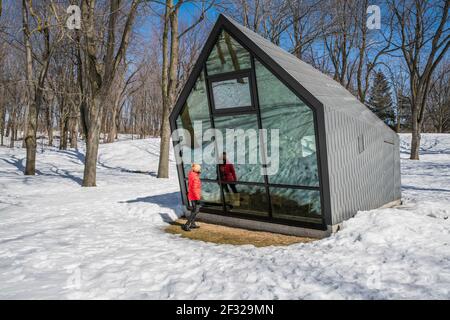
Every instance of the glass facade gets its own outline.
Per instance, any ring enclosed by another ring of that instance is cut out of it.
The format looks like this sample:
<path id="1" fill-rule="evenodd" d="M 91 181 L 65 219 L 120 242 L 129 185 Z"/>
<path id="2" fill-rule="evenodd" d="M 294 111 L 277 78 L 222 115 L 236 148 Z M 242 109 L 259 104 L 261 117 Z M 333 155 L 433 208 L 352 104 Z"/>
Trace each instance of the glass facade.
<path id="1" fill-rule="evenodd" d="M 236 175 L 236 181 L 251 182 L 264 182 L 264 178 L 260 162 L 258 143 L 258 124 L 256 114 L 248 114 L 244 115 L 222 116 L 215 116 L 214 119 L 215 128 L 221 131 L 223 138 L 223 147 L 218 152 L 221 162 L 223 162 L 223 152 L 226 152 L 226 161 L 232 165 Z"/>
<path id="2" fill-rule="evenodd" d="M 214 47 L 206 63 L 207 71 L 208 75 L 211 75 L 229 72 L 242 70 L 251 68 L 251 58 L 249 53 L 235 40 L 226 32 L 222 31 L 215 46 Z"/>
<path id="3" fill-rule="evenodd" d="M 242 185 L 236 184 L 232 189 L 230 185 L 225 185 L 224 190 L 226 210 L 232 213 L 237 212 L 241 212 L 247 214 L 257 215 L 269 217 L 269 205 L 268 201 L 265 187 L 261 186 L 246 185 Z"/>
<path id="4" fill-rule="evenodd" d="M 186 178 L 191 168 L 191 163 L 195 162 L 202 164 L 201 178 L 206 179 L 217 179 L 216 166 L 213 164 L 207 164 L 202 161 L 203 150 L 212 144 L 212 141 L 203 141 L 203 135 L 207 129 L 212 128 L 211 124 L 204 73 L 202 72 L 190 94 L 181 112 L 176 121 L 177 129 L 185 129 L 185 132 L 180 131 L 181 145 L 184 173 Z"/>
<path id="5" fill-rule="evenodd" d="M 323 220 L 322 214 L 315 126 L 315 113 L 298 96 L 269 70 L 223 30 L 205 65 L 207 72 L 202 72 L 176 121 L 177 127 L 184 129 L 195 138 L 182 140 L 182 152 L 193 156 L 206 148 L 212 150 L 217 163 L 211 164 L 202 163 L 202 200 L 205 208 L 212 209 L 220 215 L 237 214 L 249 215 L 266 220 L 316 223 L 321 224 Z M 183 157 L 183 174 L 185 179 L 193 161 L 188 157 Z M 217 133 L 213 139 L 204 139 L 203 135 L 207 129 L 218 129 Z M 276 155 L 277 147 L 279 158 L 277 170 L 268 170 Z M 265 158 L 272 160 L 267 167 L 262 164 Z M 267 135 L 262 135 L 259 129 L 267 129 Z M 273 140 L 277 134 L 279 141 Z"/>
<path id="6" fill-rule="evenodd" d="M 319 179 L 317 161 L 314 122 L 314 116 L 312 110 L 268 70 L 260 62 L 255 61 L 255 69 L 258 89 L 261 118 L 263 128 L 268 129 L 267 149 L 271 151 L 271 130 L 275 129 L 279 130 L 279 170 L 275 173 L 269 176 L 269 183 L 278 184 L 312 186 L 319 186 Z"/>
<path id="7" fill-rule="evenodd" d="M 280 218 L 315 222 L 320 221 L 321 216 L 320 195 L 319 191 L 313 190 L 283 188 L 269 187 L 272 206 L 272 211 L 273 217 Z"/>

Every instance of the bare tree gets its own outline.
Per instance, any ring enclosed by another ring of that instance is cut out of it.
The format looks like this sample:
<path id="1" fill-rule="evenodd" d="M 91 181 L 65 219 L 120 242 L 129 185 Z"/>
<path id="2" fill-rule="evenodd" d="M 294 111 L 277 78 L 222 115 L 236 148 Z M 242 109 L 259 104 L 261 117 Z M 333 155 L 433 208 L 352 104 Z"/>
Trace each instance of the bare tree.
<path id="1" fill-rule="evenodd" d="M 41 13 L 37 13 L 31 1 L 22 0 L 22 8 L 23 30 L 24 44 L 26 55 L 26 60 L 25 64 L 26 70 L 26 76 L 28 87 L 27 93 L 28 97 L 27 122 L 25 132 L 25 142 L 27 151 L 25 175 L 35 175 L 36 147 L 36 143 L 37 123 L 39 112 L 43 103 L 44 87 L 51 57 L 55 44 L 54 40 L 52 45 L 50 38 L 50 17 L 48 13 L 52 12 L 53 8 L 44 4 L 44 8 L 41 11 Z M 31 36 L 33 32 L 37 32 L 41 35 L 44 46 L 40 58 L 36 64 L 40 67 L 35 77 L 33 63 L 36 57 L 33 51 Z M 29 19 L 31 15 L 36 22 L 36 27 L 32 31 Z"/>
<path id="2" fill-rule="evenodd" d="M 324 28 L 331 24 L 333 26 L 331 32 L 326 29 L 322 30 L 325 48 L 333 67 L 333 78 L 350 90 L 356 65 L 356 60 L 351 58 L 353 53 L 356 49 L 357 35 L 358 28 L 356 19 L 358 6 L 358 0 L 353 0 L 349 1 L 345 0 L 338 0 L 328 4 L 327 9 L 329 16 L 327 20 L 329 24 L 324 24 Z"/>
<path id="3" fill-rule="evenodd" d="M 291 52 L 300 59 L 302 59 L 305 53 L 310 47 L 322 34 L 322 30 L 329 29 L 329 27 L 325 28 L 323 26 L 324 21 L 323 18 L 323 10 L 321 10 L 324 0 L 309 0 L 305 1 L 299 0 L 289 0 L 288 2 L 290 13 L 289 19 L 292 26 L 286 30 L 293 45 Z"/>
<path id="4" fill-rule="evenodd" d="M 168 178 L 169 153 L 170 143 L 170 135 L 169 116 L 176 98 L 179 78 L 178 68 L 179 58 L 179 39 L 194 27 L 204 20 L 205 12 L 211 8 L 214 2 L 207 4 L 204 1 L 199 18 L 189 27 L 183 32 L 179 33 L 179 12 L 180 8 L 186 1 L 180 0 L 174 5 L 173 0 L 166 0 L 163 21 L 162 46 L 162 74 L 161 78 L 162 104 L 161 134 L 160 155 L 158 169 L 158 178 Z"/>
<path id="5" fill-rule="evenodd" d="M 388 31 L 383 34 L 379 33 L 375 30 L 369 30 L 366 24 L 367 22 L 366 11 L 370 3 L 368 0 L 361 0 L 356 3 L 356 8 L 354 12 L 357 26 L 357 42 L 356 40 L 357 55 L 355 59 L 357 60 L 356 77 L 356 89 L 358 98 L 362 103 L 366 103 L 366 97 L 369 89 L 370 79 L 378 65 L 382 63 L 382 58 L 387 54 L 397 50 L 390 47 L 390 43 L 392 36 L 392 27 L 386 28 Z M 391 26 L 390 22 L 388 25 Z"/>
<path id="6" fill-rule="evenodd" d="M 116 41 L 118 20 L 120 11 L 125 12 L 124 6 L 121 7 L 121 0 L 110 0 L 110 6 L 105 47 L 106 51 L 102 60 L 98 59 L 97 55 L 102 44 L 97 41 L 96 26 L 96 0 L 83 0 L 81 9 L 83 21 L 84 43 L 80 44 L 85 56 L 85 66 L 84 71 L 89 87 L 85 92 L 87 92 L 86 102 L 82 104 L 82 121 L 86 138 L 86 150 L 83 186 L 88 187 L 96 186 L 96 169 L 102 117 L 102 112 L 106 98 L 110 95 L 110 90 L 117 71 L 126 54 L 130 39 L 132 28 L 135 20 L 137 9 L 141 2 L 140 0 L 133 0 L 125 13 L 126 21 L 120 36 L 120 43 L 116 51 L 117 44 Z"/>
<path id="7" fill-rule="evenodd" d="M 161 134 L 160 155 L 158 169 L 158 178 L 168 178 L 169 148 L 170 134 L 169 119 L 169 115 L 173 106 L 173 102 L 175 97 L 175 87 L 177 78 L 178 50 L 178 16 L 180 5 L 184 2 L 180 0 L 175 6 L 172 0 L 166 0 L 165 15 L 164 13 L 162 48 L 163 51 L 162 74 L 161 84 L 162 88 L 162 113 Z M 169 50 L 169 29 L 170 31 L 170 53 Z"/>
<path id="8" fill-rule="evenodd" d="M 450 131 L 450 61 L 447 61 L 441 65 L 432 77 L 428 98 L 426 104 L 426 113 L 427 113 L 431 129 L 438 133 L 442 133 Z"/>
<path id="9" fill-rule="evenodd" d="M 448 50 L 450 43 L 450 31 L 448 27 L 448 14 L 450 2 L 445 0 L 439 1 L 409 0 L 389 1 L 390 7 L 395 17 L 397 37 L 393 37 L 392 45 L 400 50 L 409 72 L 409 80 L 411 96 L 412 134 L 410 159 L 415 160 L 419 159 L 420 138 L 421 128 L 424 120 L 424 116 L 426 101 L 433 73 Z"/>

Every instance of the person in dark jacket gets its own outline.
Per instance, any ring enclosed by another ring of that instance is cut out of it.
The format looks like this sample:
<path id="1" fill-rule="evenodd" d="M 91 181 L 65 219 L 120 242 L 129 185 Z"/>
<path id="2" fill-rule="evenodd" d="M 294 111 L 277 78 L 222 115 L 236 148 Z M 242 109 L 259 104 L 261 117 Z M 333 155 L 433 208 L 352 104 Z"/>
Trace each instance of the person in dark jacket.
<path id="1" fill-rule="evenodd" d="M 227 161 L 227 157 L 226 152 L 223 152 L 222 158 L 222 162 L 219 166 L 219 170 L 221 181 L 222 181 L 224 190 L 228 193 L 230 192 L 229 187 L 233 192 L 234 193 L 238 193 L 236 187 L 235 183 L 233 183 L 237 181 L 235 170 L 233 164 L 232 164 Z"/>
<path id="2" fill-rule="evenodd" d="M 193 164 L 191 170 L 188 175 L 188 200 L 192 203 L 192 208 L 191 213 L 186 223 L 181 227 L 185 231 L 189 231 L 193 228 L 199 228 L 195 223 L 195 219 L 200 209 L 201 191 L 201 179 L 200 181 L 201 166 L 198 164 Z"/>

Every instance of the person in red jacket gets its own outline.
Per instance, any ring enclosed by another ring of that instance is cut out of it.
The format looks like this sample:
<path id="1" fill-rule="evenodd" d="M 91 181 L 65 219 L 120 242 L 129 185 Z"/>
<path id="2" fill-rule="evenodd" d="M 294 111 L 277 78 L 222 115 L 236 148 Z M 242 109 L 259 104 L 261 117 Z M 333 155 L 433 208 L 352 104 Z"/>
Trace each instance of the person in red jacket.
<path id="1" fill-rule="evenodd" d="M 188 200 L 192 203 L 192 208 L 191 213 L 186 223 L 182 226 L 182 230 L 189 231 L 193 228 L 199 228 L 195 223 L 195 219 L 200 209 L 201 191 L 201 179 L 200 181 L 201 166 L 198 164 L 192 164 L 192 168 L 188 175 Z"/>
<path id="2" fill-rule="evenodd" d="M 233 183 L 237 181 L 235 170 L 233 164 L 232 164 L 227 161 L 227 157 L 226 152 L 223 152 L 222 159 L 223 163 L 219 164 L 219 171 L 221 180 L 223 183 L 223 187 L 226 192 L 229 193 L 229 186 L 233 192 L 234 193 L 238 193 L 236 187 L 237 186 Z"/>

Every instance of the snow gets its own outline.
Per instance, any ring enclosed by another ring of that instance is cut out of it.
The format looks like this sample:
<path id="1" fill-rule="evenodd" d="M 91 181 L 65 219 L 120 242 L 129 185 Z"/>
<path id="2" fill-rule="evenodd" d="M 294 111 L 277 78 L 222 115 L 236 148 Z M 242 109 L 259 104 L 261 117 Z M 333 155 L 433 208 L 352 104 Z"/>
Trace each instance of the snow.
<path id="1" fill-rule="evenodd" d="M 450 135 L 425 134 L 422 140 L 421 161 L 408 161 L 409 135 L 401 135 L 403 203 L 400 207 L 361 212 L 345 223 L 343 230 L 328 238 L 306 244 L 297 244 L 285 247 L 265 247 L 220 245 L 185 239 L 163 232 L 164 225 L 181 214 L 176 172 L 172 157 L 170 179 L 155 179 L 158 163 L 159 141 L 155 139 L 129 140 L 100 145 L 97 188 L 81 188 L 83 151 L 59 151 L 55 148 L 39 149 L 37 166 L 39 174 L 33 177 L 22 176 L 25 153 L 22 148 L 0 148 L 0 298 L 7 299 L 230 299 L 408 299 L 450 299 L 450 146 Z"/>

